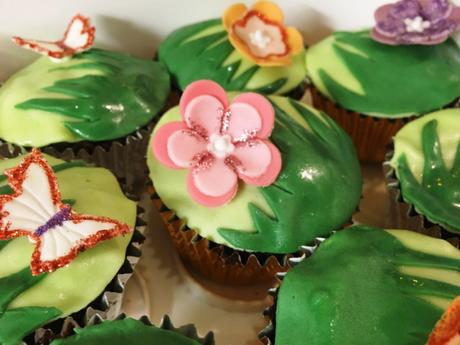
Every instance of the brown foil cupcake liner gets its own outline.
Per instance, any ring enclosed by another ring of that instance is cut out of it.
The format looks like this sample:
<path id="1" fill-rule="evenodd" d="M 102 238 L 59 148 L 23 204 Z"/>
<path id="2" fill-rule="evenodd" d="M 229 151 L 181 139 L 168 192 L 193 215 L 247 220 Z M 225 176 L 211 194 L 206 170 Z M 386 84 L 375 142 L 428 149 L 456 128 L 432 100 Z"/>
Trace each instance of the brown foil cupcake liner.
<path id="1" fill-rule="evenodd" d="M 384 161 L 386 153 L 386 146 L 391 142 L 392 138 L 403 126 L 415 117 L 396 119 L 387 119 L 374 117 L 347 110 L 342 108 L 330 100 L 322 94 L 314 86 L 310 86 L 310 90 L 312 97 L 313 106 L 318 109 L 323 111 L 337 122 L 350 136 L 357 150 L 358 156 L 361 161 L 367 161 L 380 162 Z"/>
<path id="2" fill-rule="evenodd" d="M 47 345 L 54 339 L 65 338 L 73 335 L 76 328 L 98 325 L 107 319 L 102 315 L 96 312 L 83 323 L 77 321 L 71 317 L 66 318 L 59 332 L 55 333 L 49 330 L 43 329 L 36 333 L 35 338 L 35 345 Z M 200 337 L 195 326 L 191 324 L 176 328 L 170 320 L 169 316 L 165 315 L 158 327 L 165 330 L 172 331 L 194 340 L 201 345 L 215 345 L 213 332 L 207 333 L 204 337 Z M 147 316 L 143 316 L 138 320 L 148 326 L 154 326 Z M 122 320 L 128 317 L 124 314 L 121 314 L 111 320 Z"/>
<path id="3" fill-rule="evenodd" d="M 277 274 L 277 280 L 273 287 L 268 290 L 268 294 L 271 298 L 271 304 L 265 309 L 263 313 L 267 321 L 267 326 L 260 332 L 258 336 L 262 344 L 269 345 L 275 345 L 276 325 L 276 315 L 277 301 L 279 289 L 285 276 L 287 272 L 282 272 Z M 325 239 L 324 237 L 317 237 L 312 246 L 302 246 L 300 249 L 301 256 L 294 258 L 290 258 L 288 262 L 290 268 L 291 268 L 300 263 L 311 256 L 321 244 Z"/>
<path id="4" fill-rule="evenodd" d="M 122 265 L 116 275 L 99 296 L 85 308 L 71 315 L 73 319 L 81 321 L 86 319 L 95 312 L 109 319 L 116 316 L 121 308 L 122 299 L 125 285 L 133 273 L 135 266 L 139 260 L 141 255 L 141 247 L 144 240 L 144 234 L 147 222 L 147 216 L 143 208 L 138 205 L 136 221 L 132 237 L 126 249 L 126 257 Z M 19 155 L 28 153 L 25 149 L 4 142 L 0 147 L 0 157 L 5 159 L 17 157 Z M 50 322 L 46 327 L 50 330 L 57 330 L 61 328 L 66 319 L 60 319 Z M 24 341 L 25 344 L 34 344 L 33 335 L 29 335 Z M 127 193 L 125 184 L 120 180 L 120 185 L 123 191 Z M 97 159 L 92 163 L 98 164 Z M 57 158 L 65 159 L 58 156 Z"/>
<path id="5" fill-rule="evenodd" d="M 417 212 L 414 205 L 405 201 L 402 195 L 399 181 L 396 176 L 394 168 L 390 165 L 390 161 L 393 155 L 393 149 L 390 144 L 387 155 L 386 160 L 383 164 L 383 168 L 390 200 L 390 216 L 387 228 L 394 228 L 410 230 L 417 232 L 436 238 L 444 239 L 449 242 L 457 248 L 460 248 L 460 236 L 447 231 L 443 226 L 433 223 L 423 215 Z"/>
<path id="6" fill-rule="evenodd" d="M 252 253 L 233 249 L 223 245 L 215 243 L 207 239 L 202 237 L 194 230 L 189 228 L 184 221 L 178 218 L 175 213 L 166 207 L 154 190 L 151 184 L 149 190 L 153 204 L 158 211 L 182 260 L 185 264 L 206 277 L 214 281 L 227 284 L 240 285 L 245 285 L 261 283 L 270 281 L 275 278 L 276 274 L 288 270 L 288 259 L 299 255 L 297 253 L 282 255 L 256 253 Z"/>

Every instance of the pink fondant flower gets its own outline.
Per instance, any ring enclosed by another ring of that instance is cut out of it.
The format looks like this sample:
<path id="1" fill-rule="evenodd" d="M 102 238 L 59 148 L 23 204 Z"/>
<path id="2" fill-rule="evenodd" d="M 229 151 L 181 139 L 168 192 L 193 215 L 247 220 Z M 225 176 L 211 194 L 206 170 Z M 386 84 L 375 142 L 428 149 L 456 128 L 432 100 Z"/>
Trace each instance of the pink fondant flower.
<path id="1" fill-rule="evenodd" d="M 224 89 L 212 81 L 202 80 L 193 83 L 186 88 L 180 100 L 180 109 L 182 121 L 168 123 L 158 129 L 153 138 L 153 151 L 156 158 L 166 167 L 178 169 L 190 169 L 187 181 L 187 187 L 192 198 L 199 203 L 208 206 L 220 206 L 230 201 L 236 194 L 238 187 L 238 178 L 249 184 L 259 186 L 268 186 L 275 181 L 281 169 L 281 156 L 278 150 L 268 139 L 274 127 L 274 108 L 265 97 L 255 93 L 244 93 L 237 96 L 230 105 Z"/>

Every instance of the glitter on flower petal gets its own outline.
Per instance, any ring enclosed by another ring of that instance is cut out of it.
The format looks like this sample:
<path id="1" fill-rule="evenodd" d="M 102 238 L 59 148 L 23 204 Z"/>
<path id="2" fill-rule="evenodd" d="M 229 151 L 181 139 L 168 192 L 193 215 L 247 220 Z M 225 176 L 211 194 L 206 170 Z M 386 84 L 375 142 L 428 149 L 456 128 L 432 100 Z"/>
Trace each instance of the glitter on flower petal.
<path id="1" fill-rule="evenodd" d="M 413 44 L 426 45 L 438 44 L 447 40 L 449 36 L 460 28 L 460 7 L 455 6 L 448 0 L 402 0 L 392 4 L 388 4 L 381 7 L 376 11 L 375 16 L 376 24 L 372 31 L 372 37 L 379 42 L 391 45 L 409 45 Z"/>

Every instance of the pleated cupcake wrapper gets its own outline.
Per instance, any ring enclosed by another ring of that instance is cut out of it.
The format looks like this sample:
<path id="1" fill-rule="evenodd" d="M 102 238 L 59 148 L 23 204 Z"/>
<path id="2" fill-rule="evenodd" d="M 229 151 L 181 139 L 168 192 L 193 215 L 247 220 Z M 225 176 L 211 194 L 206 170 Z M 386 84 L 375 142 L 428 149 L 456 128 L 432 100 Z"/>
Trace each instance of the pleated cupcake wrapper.
<path id="1" fill-rule="evenodd" d="M 143 208 L 138 205 L 136 222 L 131 240 L 127 247 L 125 260 L 121 267 L 116 275 L 99 296 L 85 308 L 73 314 L 72 317 L 76 320 L 83 320 L 87 319 L 96 312 L 101 315 L 107 318 L 113 318 L 118 314 L 120 309 L 125 285 L 131 276 L 136 265 L 141 255 L 141 246 L 145 238 L 143 234 L 145 230 L 147 222 L 147 216 Z M 28 153 L 25 149 L 8 143 L 0 144 L 0 157 L 8 159 L 16 157 L 19 155 Z M 64 323 L 64 319 L 58 319 L 45 326 L 49 332 L 58 331 Z M 98 156 L 94 156 L 91 162 L 102 167 L 102 162 L 98 159 Z M 25 344 L 33 344 L 33 335 L 26 337 Z M 123 191 L 129 195 L 126 184 L 120 181 L 120 185 Z M 65 155 L 54 155 L 56 158 L 66 159 Z M 100 159 L 109 159 L 106 155 Z M 81 151 L 82 155 L 88 154 L 83 151 Z"/>
<path id="2" fill-rule="evenodd" d="M 323 111 L 337 122 L 350 135 L 357 150 L 358 156 L 361 161 L 367 161 L 380 162 L 384 161 L 386 152 L 386 145 L 390 143 L 393 137 L 403 126 L 415 117 L 411 117 L 398 119 L 391 119 L 379 118 L 350 111 L 342 108 L 330 100 L 322 94 L 314 86 L 310 86 L 310 90 L 314 107 Z"/>
<path id="3" fill-rule="evenodd" d="M 460 236 L 447 231 L 443 226 L 433 223 L 425 216 L 419 213 L 413 204 L 409 203 L 404 200 L 401 192 L 399 180 L 397 179 L 395 169 L 390 165 L 390 161 L 393 156 L 393 149 L 392 145 L 388 145 L 386 160 L 383 164 L 383 168 L 390 199 L 390 216 L 391 224 L 388 224 L 388 228 L 397 228 L 415 231 L 432 237 L 445 239 L 457 248 L 460 248 Z"/>
<path id="4" fill-rule="evenodd" d="M 84 327 L 94 326 L 99 324 L 108 319 L 98 312 L 94 312 L 91 316 L 82 323 L 77 321 L 71 317 L 66 318 L 59 333 L 54 334 L 44 330 L 36 333 L 35 344 L 40 345 L 48 345 L 54 338 L 65 338 L 74 335 L 74 329 Z M 215 345 L 213 332 L 210 332 L 203 337 L 200 337 L 195 326 L 191 324 L 176 328 L 171 321 L 170 318 L 166 314 L 158 327 L 165 330 L 172 331 L 194 340 L 202 345 Z M 138 320 L 148 326 L 154 326 L 147 316 L 143 316 Z M 126 314 L 121 314 L 116 317 L 112 318 L 112 320 L 122 320 L 126 318 Z"/>
<path id="5" fill-rule="evenodd" d="M 271 296 L 272 301 L 271 305 L 267 307 L 264 311 L 264 315 L 267 320 L 267 325 L 258 335 L 261 342 L 266 345 L 275 345 L 276 325 L 276 314 L 277 304 L 279 289 L 287 272 L 281 272 L 276 275 L 277 281 L 273 287 L 268 291 L 269 296 Z M 317 237 L 314 241 L 312 245 L 308 246 L 302 246 L 300 249 L 301 256 L 294 258 L 289 258 L 289 268 L 293 267 L 302 262 L 306 259 L 313 255 L 316 250 L 326 238 L 324 237 Z"/>
<path id="6" fill-rule="evenodd" d="M 184 221 L 178 218 L 174 213 L 165 206 L 150 183 L 149 190 L 153 204 L 158 211 L 182 260 L 204 276 L 214 281 L 222 283 L 227 283 L 235 285 L 244 285 L 265 282 L 272 280 L 278 272 L 286 271 L 288 268 L 288 260 L 292 257 L 298 256 L 299 253 L 280 255 L 274 255 L 258 253 L 252 253 L 236 250 L 226 246 L 218 244 L 200 236 L 196 231 L 187 227 Z"/>

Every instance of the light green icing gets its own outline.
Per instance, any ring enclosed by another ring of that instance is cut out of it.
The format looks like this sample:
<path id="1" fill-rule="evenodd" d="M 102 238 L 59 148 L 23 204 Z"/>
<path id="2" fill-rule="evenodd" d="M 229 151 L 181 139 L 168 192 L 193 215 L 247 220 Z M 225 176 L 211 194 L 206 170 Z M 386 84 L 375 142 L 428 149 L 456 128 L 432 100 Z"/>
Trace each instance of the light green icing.
<path id="1" fill-rule="evenodd" d="M 261 67 L 248 60 L 235 50 L 228 39 L 226 30 L 221 23 L 220 18 L 186 26 L 175 31 L 167 37 L 159 47 L 159 58 L 167 67 L 182 91 L 191 82 L 202 79 L 214 80 L 227 90 L 232 91 L 258 91 L 269 94 L 284 94 L 294 89 L 304 81 L 306 76 L 305 57 L 305 51 L 293 57 L 292 62 L 289 66 L 275 67 Z"/>
<path id="2" fill-rule="evenodd" d="M 127 136 L 148 123 L 163 108 L 170 90 L 169 76 L 162 64 L 147 60 L 138 59 L 125 54 L 95 49 L 79 54 L 68 60 L 57 63 L 46 57 L 39 58 L 35 62 L 13 75 L 0 89 L 0 138 L 19 145 L 39 147 L 58 142 L 95 141 L 113 140 Z"/>
<path id="3" fill-rule="evenodd" d="M 336 124 L 325 115 L 301 103 L 273 95 L 270 99 L 274 105 L 276 122 L 271 138 L 282 154 L 283 168 L 277 181 L 269 187 L 260 188 L 240 183 L 237 195 L 232 201 L 224 206 L 209 208 L 200 205 L 191 199 L 186 188 L 187 170 L 169 169 L 156 160 L 149 148 L 147 155 L 147 161 L 155 188 L 163 203 L 169 208 L 175 211 L 178 217 L 185 220 L 188 226 L 197 231 L 201 236 L 233 248 L 259 252 L 280 253 L 287 253 L 296 251 L 300 245 L 308 243 L 318 236 L 325 235 L 347 222 L 359 201 L 361 193 L 361 177 L 357 158 L 350 140 Z M 154 132 L 161 126 L 169 122 L 182 120 L 176 107 L 162 117 Z M 323 205 L 328 205 L 334 210 L 326 209 Z"/>
<path id="4" fill-rule="evenodd" d="M 457 108 L 428 115 L 405 126 L 395 137 L 395 153 L 391 163 L 395 170 L 400 183 L 402 197 L 407 202 L 413 204 L 416 210 L 434 223 L 440 224 L 452 232 L 460 232 L 460 112 Z"/>
<path id="5" fill-rule="evenodd" d="M 54 345 L 127 345 L 125 344 L 137 345 L 199 345 L 198 342 L 177 332 L 158 328 L 154 326 L 146 325 L 139 321 L 132 319 L 123 319 L 125 320 L 105 321 L 101 324 L 80 329 L 75 329 L 76 334 L 67 338 L 54 340 L 51 344 Z"/>
<path id="6" fill-rule="evenodd" d="M 190 197 L 186 187 L 186 179 L 189 172 L 185 169 L 172 170 L 166 167 L 155 159 L 149 148 L 147 155 L 147 162 L 156 191 L 161 197 L 163 203 L 175 211 L 178 217 L 185 220 L 190 228 L 198 231 L 200 235 L 217 243 L 226 243 L 222 236 L 218 233 L 217 228 L 224 227 L 232 228 L 247 232 L 255 232 L 256 228 L 253 224 L 247 204 L 252 203 L 273 217 L 273 213 L 256 187 L 249 185 L 240 185 L 237 195 L 232 202 L 220 207 L 215 207 L 211 209 L 200 205 L 193 201 Z M 177 106 L 166 113 L 160 120 L 154 130 L 152 135 L 154 135 L 160 126 L 173 121 L 181 121 L 181 116 Z"/>
<path id="7" fill-rule="evenodd" d="M 80 140 L 65 127 L 63 121 L 71 121 L 71 117 L 64 117 L 58 114 L 54 114 L 46 111 L 36 110 L 32 112 L 18 109 L 15 106 L 24 102 L 33 97 L 47 98 L 45 97 L 70 98 L 57 93 L 51 93 L 43 89 L 51 86 L 56 82 L 60 80 L 72 78 L 79 78 L 88 75 L 102 75 L 103 71 L 95 68 L 82 70 L 78 69 L 63 70 L 57 68 L 61 65 L 52 62 L 47 58 L 43 57 L 21 70 L 5 82 L 0 89 L 0 137 L 7 141 L 27 146 L 34 145 L 38 147 L 46 145 L 51 141 L 58 142 L 75 142 Z M 66 66 L 74 66 L 80 64 L 82 61 L 71 60 L 65 62 Z M 51 68 L 55 68 L 52 73 L 43 73 Z M 46 117 L 46 127 L 42 120 Z M 12 88 L 15 92 L 6 92 Z"/>
<path id="8" fill-rule="evenodd" d="M 376 117 L 397 118 L 423 114 L 446 106 L 457 99 L 460 95 L 460 50 L 452 39 L 438 45 L 430 46 L 413 45 L 391 46 L 376 42 L 369 36 L 369 30 L 355 32 L 336 32 L 331 36 L 311 47 L 307 52 L 306 63 L 309 76 L 318 90 L 343 108 Z"/>
<path id="9" fill-rule="evenodd" d="M 444 161 L 448 170 L 453 167 L 458 144 L 460 141 L 460 109 L 449 109 L 433 113 L 422 117 L 405 125 L 394 137 L 394 154 L 391 161 L 392 167 L 396 169 L 398 165 L 397 160 L 402 154 L 406 155 L 409 167 L 414 176 L 418 181 L 422 181 L 423 168 L 425 160 L 422 148 L 422 131 L 426 124 L 433 120 L 438 120 L 437 125 L 438 133 L 442 133 L 439 138 Z"/>
<path id="10" fill-rule="evenodd" d="M 127 235 L 104 242 L 81 254 L 68 266 L 49 274 L 42 280 L 21 294 L 8 305 L 9 309 L 25 307 L 53 307 L 60 310 L 64 316 L 84 308 L 100 294 L 114 277 L 125 260 L 125 252 L 131 236 Z M 75 211 L 87 214 L 110 217 L 126 223 L 133 227 L 136 219 L 136 204 L 125 197 L 115 177 L 107 170 L 102 168 L 82 167 L 74 167 L 57 172 L 57 176 L 61 192 L 63 198 L 77 200 L 73 206 Z M 33 246 L 26 238 L 19 238 L 12 241 L 0 250 L 0 277 L 6 277 L 29 266 Z M 0 161 L 0 171 L 15 166 L 21 158 Z M 62 163 L 63 161 L 46 156 L 47 160 L 52 164 Z"/>
<path id="11" fill-rule="evenodd" d="M 357 226 L 337 233 L 328 239 L 309 257 L 289 271 L 283 280 L 278 293 L 276 315 L 276 345 L 326 345 L 344 344 L 363 345 L 375 344 L 382 345 L 418 345 L 425 344 L 429 335 L 443 312 L 455 297 L 460 294 L 460 252 L 447 242 L 404 230 L 386 230 L 364 226 Z"/>
<path id="12" fill-rule="evenodd" d="M 364 91 L 360 83 L 347 67 L 342 60 L 339 59 L 335 53 L 333 48 L 335 41 L 334 36 L 330 36 L 321 42 L 321 44 L 314 45 L 308 49 L 306 57 L 306 63 L 309 77 L 314 81 L 314 84 L 319 90 L 330 98 L 333 96 L 328 91 L 320 76 L 320 70 L 332 71 L 330 73 L 335 82 L 350 91 L 360 95 L 364 95 Z M 346 45 L 340 45 L 343 47 L 350 47 Z M 323 58 L 314 58 L 317 56 L 321 56 Z"/>

